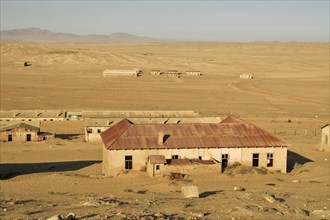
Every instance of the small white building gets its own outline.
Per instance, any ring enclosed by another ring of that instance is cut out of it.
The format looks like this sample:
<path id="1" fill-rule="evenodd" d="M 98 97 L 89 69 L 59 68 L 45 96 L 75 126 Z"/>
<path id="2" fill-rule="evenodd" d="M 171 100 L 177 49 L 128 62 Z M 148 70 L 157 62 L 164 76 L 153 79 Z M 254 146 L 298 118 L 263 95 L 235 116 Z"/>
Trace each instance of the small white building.
<path id="1" fill-rule="evenodd" d="M 330 139 L 329 141 L 330 133 L 329 135 L 330 131 L 330 127 L 329 124 L 324 125 L 321 129 L 321 144 L 320 149 L 322 150 L 329 151 L 330 147 Z"/>
<path id="2" fill-rule="evenodd" d="M 102 170 L 105 175 L 110 176 L 121 170 L 143 170 L 143 167 L 147 167 L 148 173 L 154 175 L 165 170 L 172 164 L 171 160 L 183 159 L 189 161 L 197 160 L 202 161 L 212 161 L 219 164 L 219 173 L 228 165 L 237 162 L 243 165 L 258 167 L 264 167 L 270 170 L 286 173 L 287 161 L 287 144 L 270 133 L 250 123 L 233 116 L 229 116 L 220 123 L 158 124 L 144 124 L 136 125 L 125 119 L 100 134 L 104 145 L 103 152 L 103 161 Z M 160 157 L 165 158 L 166 164 L 160 163 Z M 158 155 L 156 160 L 154 155 Z"/>
<path id="3" fill-rule="evenodd" d="M 200 71 L 186 71 L 186 75 L 191 76 L 201 76 L 202 75 Z"/>
<path id="4" fill-rule="evenodd" d="M 116 70 L 108 69 L 104 71 L 103 72 L 102 76 L 127 76 L 138 77 L 140 73 L 141 72 L 139 68 L 135 68 L 130 70 L 128 69 L 124 70 L 126 69 Z"/>

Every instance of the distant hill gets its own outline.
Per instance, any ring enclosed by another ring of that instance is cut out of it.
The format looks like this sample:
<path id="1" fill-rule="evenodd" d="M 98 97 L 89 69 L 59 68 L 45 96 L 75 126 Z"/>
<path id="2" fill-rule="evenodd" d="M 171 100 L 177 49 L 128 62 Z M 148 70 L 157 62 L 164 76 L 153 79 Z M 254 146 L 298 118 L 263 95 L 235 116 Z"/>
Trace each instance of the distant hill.
<path id="1" fill-rule="evenodd" d="M 158 39 L 146 37 L 136 36 L 131 34 L 125 33 L 115 33 L 108 35 L 97 35 L 93 34 L 89 35 L 80 35 L 69 33 L 57 33 L 47 30 L 39 29 L 41 28 L 32 27 L 31 28 L 19 29 L 5 30 L 1 30 L 1 41 L 13 41 L 36 42 L 68 42 L 91 43 L 100 43 L 133 42 L 160 42 L 165 40 Z"/>

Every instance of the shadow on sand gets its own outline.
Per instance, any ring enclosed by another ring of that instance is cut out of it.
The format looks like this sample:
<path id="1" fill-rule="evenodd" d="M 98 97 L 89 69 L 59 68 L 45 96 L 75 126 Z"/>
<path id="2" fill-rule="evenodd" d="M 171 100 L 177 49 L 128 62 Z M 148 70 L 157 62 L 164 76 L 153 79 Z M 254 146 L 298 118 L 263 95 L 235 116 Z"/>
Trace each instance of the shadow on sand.
<path id="1" fill-rule="evenodd" d="M 1 180 L 8 179 L 21 175 L 36 173 L 49 172 L 56 172 L 73 171 L 78 170 L 96 163 L 100 163 L 103 161 L 97 160 L 93 160 L 91 161 L 76 161 L 58 162 L 36 163 L 6 163 L 0 164 L 0 178 Z"/>
<path id="2" fill-rule="evenodd" d="M 200 194 L 199 193 L 199 198 L 205 198 L 212 195 L 222 192 L 222 190 L 217 190 L 219 191 L 207 191 Z"/>
<path id="3" fill-rule="evenodd" d="M 296 153 L 289 150 L 288 149 L 287 156 L 287 171 L 288 173 L 292 171 L 294 167 L 295 163 L 304 164 L 308 162 L 312 162 L 314 161 L 301 155 Z"/>
<path id="4" fill-rule="evenodd" d="M 78 139 L 81 134 L 55 134 L 55 138 L 59 138 L 65 140 L 69 140 Z"/>

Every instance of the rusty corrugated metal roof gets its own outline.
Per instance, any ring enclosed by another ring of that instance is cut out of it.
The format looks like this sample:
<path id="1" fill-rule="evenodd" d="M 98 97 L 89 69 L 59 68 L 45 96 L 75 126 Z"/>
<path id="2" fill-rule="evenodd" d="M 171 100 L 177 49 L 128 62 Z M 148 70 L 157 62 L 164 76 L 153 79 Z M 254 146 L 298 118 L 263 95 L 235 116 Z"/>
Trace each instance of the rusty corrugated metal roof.
<path id="1" fill-rule="evenodd" d="M 166 164 L 166 160 L 164 155 L 150 155 L 149 158 L 151 164 Z"/>
<path id="2" fill-rule="evenodd" d="M 186 148 L 211 148 L 244 147 L 260 147 L 283 146 L 287 146 L 287 144 L 278 138 L 266 131 L 250 123 L 230 115 L 228 118 L 224 119 L 225 123 L 202 123 L 180 124 L 149 124 L 137 125 L 131 124 L 126 118 L 114 126 L 105 131 L 101 135 L 104 145 L 107 149 L 114 150 L 143 149 L 163 149 Z M 159 133 L 167 134 L 167 137 L 163 144 L 158 144 Z"/>

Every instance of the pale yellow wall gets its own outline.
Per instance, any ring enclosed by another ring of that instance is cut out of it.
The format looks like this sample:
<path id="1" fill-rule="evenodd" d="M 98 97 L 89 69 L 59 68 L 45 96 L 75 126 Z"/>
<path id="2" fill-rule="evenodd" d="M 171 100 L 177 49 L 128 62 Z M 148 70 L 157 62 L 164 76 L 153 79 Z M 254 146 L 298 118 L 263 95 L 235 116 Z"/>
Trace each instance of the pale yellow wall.
<path id="1" fill-rule="evenodd" d="M 321 136 L 321 150 L 324 150 L 329 151 L 330 145 L 330 127 L 329 125 L 327 126 L 322 129 Z"/>
<path id="2" fill-rule="evenodd" d="M 98 134 L 98 129 L 101 129 L 101 133 L 102 132 L 108 129 L 109 127 L 108 125 L 107 127 L 101 126 L 98 127 L 94 126 L 89 126 L 85 127 L 85 141 L 88 142 L 99 142 L 101 141 L 101 137 L 99 132 Z M 88 133 L 87 130 L 87 129 L 91 129 L 92 131 L 92 133 Z"/>
<path id="3" fill-rule="evenodd" d="M 199 149 L 170 149 L 148 150 L 104 150 L 104 156 L 103 160 L 105 173 L 110 173 L 111 170 L 118 169 L 125 169 L 125 156 L 131 155 L 133 158 L 133 170 L 140 170 L 142 166 L 147 166 L 148 158 L 149 155 L 164 155 L 167 159 L 171 159 L 173 155 L 179 155 L 179 158 L 183 159 L 184 158 L 192 159 L 197 158 L 201 155 L 203 160 L 209 160 L 213 158 L 221 162 L 221 154 L 229 154 L 229 164 L 236 162 L 238 162 L 244 165 L 251 166 L 252 164 L 252 153 L 259 153 L 259 166 L 262 167 L 262 166 L 266 167 L 267 161 L 267 153 L 274 153 L 274 158 L 273 167 L 268 167 L 268 169 L 273 170 L 279 170 L 284 173 L 286 172 L 287 156 L 287 147 L 269 147 L 267 148 L 213 148 L 205 149 L 207 148 Z"/>
<path id="4" fill-rule="evenodd" d="M 270 170 L 276 171 L 277 170 L 281 171 L 282 173 L 286 173 L 287 161 L 287 147 L 270 147 L 266 148 L 241 148 L 241 156 L 242 154 L 241 160 L 241 164 L 244 165 L 248 166 L 252 166 L 252 154 L 257 153 L 259 153 L 259 167 L 264 167 Z M 269 153 L 273 153 L 273 167 L 267 167 L 267 154 Z"/>

